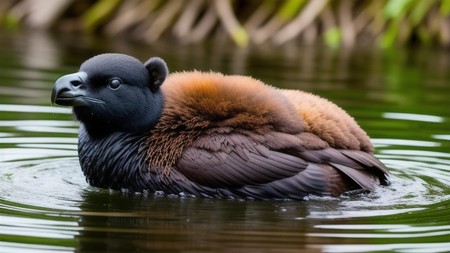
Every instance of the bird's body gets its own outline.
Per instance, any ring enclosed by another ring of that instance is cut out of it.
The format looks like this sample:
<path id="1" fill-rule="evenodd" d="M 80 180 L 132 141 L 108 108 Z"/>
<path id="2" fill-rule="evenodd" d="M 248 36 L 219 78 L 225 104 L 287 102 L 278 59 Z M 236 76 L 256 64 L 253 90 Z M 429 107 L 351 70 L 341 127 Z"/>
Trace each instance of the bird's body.
<path id="1" fill-rule="evenodd" d="M 243 76 L 228 76 L 217 73 L 185 72 L 165 76 L 164 64 L 155 60 L 145 63 L 144 68 L 122 55 L 104 55 L 95 57 L 83 64 L 80 70 L 90 76 L 94 72 L 105 80 L 103 86 L 109 86 L 108 93 L 97 87 L 94 92 L 89 86 L 95 86 L 91 78 L 82 76 L 86 89 L 81 96 L 70 93 L 71 86 L 58 81 L 52 96 L 54 103 L 65 104 L 69 99 L 78 100 L 84 96 L 82 101 L 67 103 L 74 106 L 74 112 L 81 123 L 79 138 L 79 156 L 82 169 L 91 185 L 105 188 L 155 192 L 160 191 L 170 194 L 184 194 L 213 197 L 264 199 L 301 199 L 310 194 L 337 196 L 345 192 L 361 189 L 370 191 L 380 184 L 387 184 L 387 171 L 383 164 L 372 155 L 373 149 L 368 136 L 347 113 L 329 101 L 306 92 L 277 89 L 252 78 Z M 132 65 L 150 73 L 144 82 L 150 83 L 149 88 L 145 85 L 135 85 L 123 80 L 133 73 Z M 128 96 L 131 91 L 117 95 L 112 79 L 117 78 L 126 85 L 119 86 L 121 90 L 139 87 L 147 94 L 142 102 L 138 95 Z M 125 59 L 130 61 L 129 70 L 122 72 L 119 64 L 113 68 L 99 67 L 108 56 L 111 61 Z M 147 123 L 131 124 L 135 114 L 140 116 L 134 121 Z M 112 96 L 116 104 L 106 105 Z M 106 110 L 108 106 L 112 107 L 113 114 Z M 129 110 L 127 104 L 137 108 Z"/>

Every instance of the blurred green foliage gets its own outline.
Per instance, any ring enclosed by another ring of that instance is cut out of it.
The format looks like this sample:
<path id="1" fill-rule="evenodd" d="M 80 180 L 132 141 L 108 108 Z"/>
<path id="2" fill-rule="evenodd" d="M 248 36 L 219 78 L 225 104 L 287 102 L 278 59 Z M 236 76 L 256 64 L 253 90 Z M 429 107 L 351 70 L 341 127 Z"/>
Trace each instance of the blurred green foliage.
<path id="1" fill-rule="evenodd" d="M 138 41 L 151 42 L 163 36 L 187 43 L 202 41 L 225 33 L 238 45 L 270 43 L 274 44 L 323 42 L 331 47 L 342 46 L 352 46 L 356 44 L 375 44 L 385 48 L 412 43 L 432 45 L 450 46 L 450 0 L 282 0 L 278 1 L 274 0 L 193 0 L 189 1 L 169 0 L 164 1 L 156 0 L 98 0 L 94 1 L 56 0 L 3 0 L 0 4 L 0 24 L 5 27 L 29 26 L 35 28 L 83 31 L 90 33 L 97 32 L 110 36 L 123 35 Z M 283 29 L 288 27 L 291 33 L 297 35 L 285 40 L 277 40 Z M 51 4 L 57 1 L 65 4 Z"/>

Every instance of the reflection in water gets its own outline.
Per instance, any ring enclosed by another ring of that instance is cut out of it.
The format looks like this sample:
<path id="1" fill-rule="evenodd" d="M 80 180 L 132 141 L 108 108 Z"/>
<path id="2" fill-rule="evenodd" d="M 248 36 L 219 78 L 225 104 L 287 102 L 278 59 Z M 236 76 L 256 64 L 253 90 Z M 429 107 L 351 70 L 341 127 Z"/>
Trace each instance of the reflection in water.
<path id="1" fill-rule="evenodd" d="M 391 119 L 411 120 L 413 121 L 432 122 L 439 123 L 444 121 L 445 120 L 441 117 L 437 116 L 418 114 L 404 113 L 384 113 L 383 116 L 384 118 Z"/>
<path id="2" fill-rule="evenodd" d="M 429 50 L 401 51 L 394 52 L 363 49 L 345 50 L 329 50 L 313 48 L 284 48 L 234 49 L 225 44 L 178 46 L 162 43 L 144 47 L 113 40 L 106 44 L 100 39 L 62 37 L 57 41 L 41 34 L 8 36 L 0 34 L 0 163 L 0 252 L 37 252 L 60 251 L 93 252 L 105 251 L 210 252 L 357 252 L 366 251 L 445 252 L 449 248 L 450 224 L 450 169 L 449 104 L 450 98 L 449 75 L 450 55 Z M 87 184 L 79 166 L 76 149 L 78 124 L 73 121 L 70 109 L 50 106 L 49 97 L 53 81 L 60 75 L 74 71 L 83 60 L 95 54 L 112 51 L 132 54 L 144 60 L 150 56 L 157 55 L 165 58 L 173 71 L 192 69 L 251 75 L 279 87 L 301 89 L 321 94 L 347 109 L 371 135 L 377 148 L 377 155 L 391 170 L 391 186 L 377 189 L 374 193 L 336 198 L 310 196 L 308 201 L 248 201 L 209 199 L 114 192 L 91 187 Z"/>
<path id="3" fill-rule="evenodd" d="M 324 252 L 348 253 L 357 252 L 447 252 L 450 247 L 450 243 L 406 243 L 404 244 L 386 244 L 382 245 L 378 244 L 364 244 L 358 245 L 359 244 L 336 245 L 332 245 L 326 246 L 321 247 Z"/>
<path id="4" fill-rule="evenodd" d="M 437 147 L 441 145 L 439 142 L 424 141 L 414 140 L 393 139 L 384 139 L 378 138 L 376 139 L 372 139 L 373 144 L 377 147 L 388 146 L 393 145 L 406 146 L 427 147 Z"/>
<path id="5" fill-rule="evenodd" d="M 433 138 L 441 140 L 450 140 L 450 135 L 433 135 Z"/>
<path id="6" fill-rule="evenodd" d="M 26 45 L 20 55 L 21 57 L 22 63 L 25 68 L 38 69 L 55 69 L 61 66 L 61 51 L 58 47 L 58 41 L 51 38 L 46 34 L 41 32 L 31 32 L 26 35 L 24 42 Z M 34 76 L 37 80 L 39 76 Z M 22 42 L 19 46 L 23 46 Z M 40 76 L 45 78 L 45 75 Z M 36 73 L 42 73 L 41 71 Z"/>
<path id="7" fill-rule="evenodd" d="M 28 105 L 20 105 L 4 104 L 0 104 L 0 112 L 7 112 L 28 113 L 63 113 L 70 114 L 71 110 L 67 108 L 57 107 L 44 106 Z M 48 96 L 48 92 L 46 95 Z"/>
<path id="8" fill-rule="evenodd" d="M 92 250 L 114 250 L 119 251 L 134 248 L 152 250 L 164 248 L 168 250 L 181 250 L 185 249 L 206 250 L 212 250 L 219 245 L 225 249 L 236 247 L 261 250 L 266 247 L 275 249 L 283 247 L 278 239 L 282 234 L 285 241 L 291 248 L 293 243 L 299 248 L 303 248 L 305 230 L 309 226 L 303 226 L 299 223 L 293 223 L 288 219 L 284 219 L 279 213 L 288 211 L 278 206 L 283 203 L 259 202 L 233 201 L 209 199 L 181 198 L 153 197 L 121 195 L 109 195 L 108 201 L 104 201 L 105 195 L 92 193 L 86 194 L 82 208 L 90 209 L 94 208 L 106 211 L 115 209 L 114 213 L 109 212 L 102 215 L 96 213 L 83 215 L 80 224 L 84 229 L 78 237 L 80 244 L 80 252 Z M 301 216 L 305 211 L 305 205 L 295 205 L 295 210 L 290 210 Z M 97 205 L 104 202 L 108 204 L 102 208 Z M 272 236 L 272 240 L 267 240 L 268 236 Z M 265 244 L 260 244 L 265 237 Z"/>

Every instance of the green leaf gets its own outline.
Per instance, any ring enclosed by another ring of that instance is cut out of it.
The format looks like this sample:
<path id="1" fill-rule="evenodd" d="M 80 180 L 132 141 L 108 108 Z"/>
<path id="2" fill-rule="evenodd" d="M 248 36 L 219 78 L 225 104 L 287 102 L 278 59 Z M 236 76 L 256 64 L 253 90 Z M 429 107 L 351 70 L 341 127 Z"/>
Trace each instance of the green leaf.
<path id="1" fill-rule="evenodd" d="M 422 1 L 424 0 L 420 1 L 419 1 L 414 4 L 410 17 L 411 23 L 414 26 L 422 22 L 426 15 L 428 13 L 435 1 L 431 0 Z"/>
<path id="2" fill-rule="evenodd" d="M 388 48 L 392 47 L 395 43 L 396 39 L 398 35 L 399 22 L 391 22 L 388 27 L 387 31 L 385 31 L 381 37 L 380 46 L 383 48 Z"/>
<path id="3" fill-rule="evenodd" d="M 83 16 L 82 19 L 83 19 L 86 30 L 90 32 L 94 31 L 106 18 L 112 14 L 117 7 L 121 4 L 122 0 L 102 0 L 100 1 L 99 1 L 89 9 L 87 11 Z"/>
<path id="4" fill-rule="evenodd" d="M 291 20 L 299 11 L 301 7 L 305 2 L 305 0 L 288 0 L 290 1 L 286 1 L 277 13 L 276 15 L 282 19 L 287 20 Z"/>
<path id="5" fill-rule="evenodd" d="M 231 32 L 231 34 L 232 38 L 237 45 L 241 47 L 243 47 L 247 46 L 249 41 L 249 37 L 247 32 L 244 28 L 240 27 Z"/>
<path id="6" fill-rule="evenodd" d="M 389 0 L 385 6 L 383 10 L 383 15 L 387 18 L 395 18 L 400 16 L 404 14 L 405 11 L 408 6 L 413 0 Z M 429 1 L 427 0 L 426 0 L 424 1 Z"/>
<path id="7" fill-rule="evenodd" d="M 10 29 L 14 30 L 19 28 L 20 26 L 20 20 L 14 15 L 11 14 L 7 14 L 4 16 L 3 23 L 8 29 Z"/>
<path id="8" fill-rule="evenodd" d="M 450 13 L 450 0 L 442 0 L 440 8 L 440 13 L 445 16 L 448 16 Z"/>
<path id="9" fill-rule="evenodd" d="M 332 27 L 325 32 L 324 36 L 325 44 L 328 46 L 335 48 L 339 47 L 341 43 L 342 39 L 342 34 L 341 30 L 337 27 Z"/>

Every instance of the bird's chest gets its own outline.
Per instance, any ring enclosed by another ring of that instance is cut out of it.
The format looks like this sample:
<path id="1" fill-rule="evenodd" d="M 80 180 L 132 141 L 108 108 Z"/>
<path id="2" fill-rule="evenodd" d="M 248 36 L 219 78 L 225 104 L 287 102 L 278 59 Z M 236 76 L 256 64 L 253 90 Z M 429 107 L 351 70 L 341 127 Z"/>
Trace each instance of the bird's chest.
<path id="1" fill-rule="evenodd" d="M 141 152 L 141 146 L 144 142 L 144 138 L 140 136 L 123 133 L 113 133 L 109 135 L 95 138 L 91 136 L 82 128 L 80 129 L 78 144 L 78 153 L 81 168 L 89 184 L 98 187 L 121 190 L 125 189 L 136 191 L 143 191 L 146 187 L 146 182 L 145 178 L 148 171 L 147 165 L 145 161 L 145 152 Z"/>

